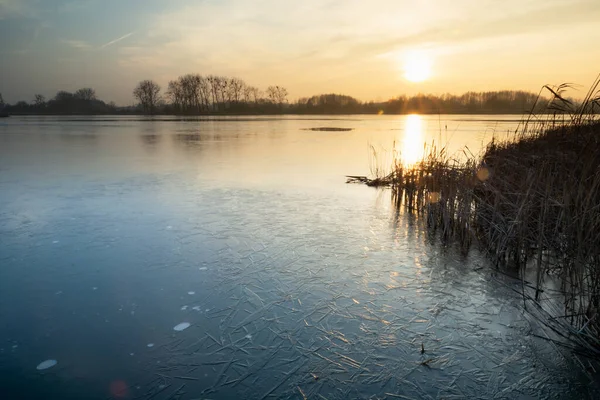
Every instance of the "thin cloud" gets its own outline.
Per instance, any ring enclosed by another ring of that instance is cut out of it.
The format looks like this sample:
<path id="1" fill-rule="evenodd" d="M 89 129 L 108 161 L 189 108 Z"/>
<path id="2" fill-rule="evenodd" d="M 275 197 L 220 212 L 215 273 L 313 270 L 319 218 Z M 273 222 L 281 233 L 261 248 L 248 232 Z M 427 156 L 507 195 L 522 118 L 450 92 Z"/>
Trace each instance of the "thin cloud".
<path id="1" fill-rule="evenodd" d="M 73 48 L 80 49 L 90 49 L 92 46 L 88 43 L 84 41 L 78 40 L 62 40 L 62 42 Z"/>
<path id="2" fill-rule="evenodd" d="M 100 46 L 100 49 L 102 49 L 112 45 L 125 39 L 133 35 L 136 32 L 131 32 L 129 33 L 111 41 Z"/>

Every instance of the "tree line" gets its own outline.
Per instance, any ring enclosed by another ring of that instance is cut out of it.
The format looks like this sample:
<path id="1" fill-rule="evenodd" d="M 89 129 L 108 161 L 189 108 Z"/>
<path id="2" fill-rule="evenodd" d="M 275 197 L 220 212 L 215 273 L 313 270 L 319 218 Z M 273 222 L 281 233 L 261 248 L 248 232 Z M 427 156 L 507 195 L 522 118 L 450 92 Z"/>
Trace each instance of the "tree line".
<path id="1" fill-rule="evenodd" d="M 106 103 L 104 101 L 97 99 L 95 90 L 91 88 L 81 88 L 73 93 L 65 91 L 60 91 L 52 98 L 48 100 L 42 94 L 35 94 L 31 103 L 24 101 L 19 101 L 14 104 L 5 104 L 0 93 L 0 109 L 3 109 L 5 113 L 14 114 L 86 114 L 90 115 L 101 114 L 110 114 L 117 113 L 119 109 L 114 102 Z"/>
<path id="2" fill-rule="evenodd" d="M 288 91 L 282 86 L 270 86 L 264 91 L 247 84 L 242 79 L 211 75 L 187 74 L 169 82 L 166 92 L 161 96 L 161 86 L 150 80 L 141 81 L 132 92 L 146 114 L 155 113 L 197 115 L 219 113 L 244 114 L 269 114 L 276 113 L 303 114 L 404 114 L 412 113 L 431 114 L 520 114 L 531 111 L 542 112 L 545 106 L 537 94 L 523 91 L 506 91 L 470 92 L 460 95 L 445 94 L 440 96 L 423 94 L 411 96 L 402 95 L 383 102 L 362 102 L 350 96 L 341 94 L 322 94 L 300 99 L 293 103 L 288 103 Z"/>
<path id="3" fill-rule="evenodd" d="M 540 101 L 539 94 L 523 91 L 492 91 L 490 92 L 469 92 L 459 95 L 446 94 L 439 96 L 421 94 L 414 96 L 399 96 L 386 102 L 383 111 L 392 114 L 405 114 L 412 113 L 435 114 L 519 114 L 530 111 L 543 112 L 548 102 Z"/>
<path id="4" fill-rule="evenodd" d="M 341 94 L 321 94 L 310 97 L 301 98 L 294 102 L 289 102 L 287 89 L 281 86 L 269 86 L 264 90 L 248 84 L 239 78 L 213 75 L 187 74 L 170 81 L 165 90 L 153 80 L 141 80 L 132 91 L 137 105 L 119 108 L 114 102 L 107 103 L 97 98 L 95 90 L 91 88 L 83 88 L 74 92 L 60 91 L 48 101 L 42 94 L 35 94 L 31 102 L 20 101 L 14 104 L 4 104 L 0 93 L 0 112 L 12 114 L 128 114 L 195 115 L 228 114 L 405 114 L 413 113 L 432 114 L 520 114 L 531 111 L 543 112 L 547 103 L 538 101 L 538 95 L 530 92 L 520 91 L 504 91 L 470 92 L 460 95 L 445 94 L 441 95 L 420 94 L 412 96 L 401 95 L 382 102 L 362 102 L 350 96 Z"/>
<path id="5" fill-rule="evenodd" d="M 238 78 L 231 78 L 223 76 L 192 74 L 187 74 L 169 82 L 164 96 L 161 95 L 161 86 L 152 80 L 145 80 L 138 83 L 133 92 L 134 96 L 146 114 L 162 113 L 194 115 L 216 113 L 280 113 L 288 103 L 288 92 L 283 86 L 269 86 L 264 92 Z"/>

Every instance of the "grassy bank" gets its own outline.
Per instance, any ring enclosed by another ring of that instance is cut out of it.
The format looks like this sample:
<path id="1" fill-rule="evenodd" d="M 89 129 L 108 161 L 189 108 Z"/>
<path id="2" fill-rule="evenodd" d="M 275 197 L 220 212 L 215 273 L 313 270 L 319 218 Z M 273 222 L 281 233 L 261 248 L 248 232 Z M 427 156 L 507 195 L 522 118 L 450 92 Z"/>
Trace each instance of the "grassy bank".
<path id="1" fill-rule="evenodd" d="M 429 229 L 439 234 L 445 243 L 456 243 L 465 253 L 474 243 L 484 250 L 497 266 L 518 271 L 523 283 L 522 293 L 525 300 L 544 310 L 549 325 L 558 334 L 587 348 L 595 355 L 600 355 L 600 247 L 600 121 L 595 117 L 600 101 L 597 80 L 582 103 L 576 107 L 561 95 L 565 86 L 556 88 L 546 87 L 554 97 L 546 106 L 557 114 L 527 115 L 511 139 L 489 142 L 482 155 L 475 156 L 465 151 L 458 160 L 447 154 L 444 148 L 430 147 L 427 155 L 413 166 L 407 167 L 397 158 L 390 174 L 369 179 L 364 177 L 350 177 L 350 181 L 359 181 L 373 186 L 390 185 L 397 206 L 406 208 L 421 215 Z M 551 279 L 560 282 L 560 309 L 550 309 L 543 302 L 557 299 L 547 294 L 545 282 Z"/>

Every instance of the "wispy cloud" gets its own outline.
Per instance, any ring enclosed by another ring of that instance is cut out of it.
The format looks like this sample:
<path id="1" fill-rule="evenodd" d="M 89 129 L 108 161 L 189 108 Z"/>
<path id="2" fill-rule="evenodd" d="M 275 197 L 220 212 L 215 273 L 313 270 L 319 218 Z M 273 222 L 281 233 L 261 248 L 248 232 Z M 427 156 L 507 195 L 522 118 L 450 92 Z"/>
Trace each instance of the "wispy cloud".
<path id="1" fill-rule="evenodd" d="M 357 0 L 305 0 L 290 7 L 279 0 L 224 0 L 217 2 L 193 2 L 156 13 L 146 21 L 147 34 L 141 34 L 134 48 L 120 48 L 119 63 L 125 71 L 147 74 L 158 79 L 163 76 L 175 77 L 186 72 L 216 73 L 241 77 L 258 86 L 283 81 L 292 92 L 303 94 L 308 91 L 323 90 L 342 90 L 346 87 L 366 94 L 394 90 L 390 82 L 400 81 L 399 64 L 404 53 L 414 50 L 425 51 L 447 64 L 437 77 L 460 76 L 462 53 L 479 57 L 470 61 L 474 68 L 491 59 L 500 64 L 505 59 L 528 58 L 517 48 L 539 42 L 539 37 L 546 35 L 553 38 L 567 30 L 571 38 L 581 34 L 600 16 L 597 0 L 507 0 L 456 0 L 452 4 L 442 0 L 372 0 L 368 2 Z M 452 80 L 444 90 L 456 90 Z M 434 84 L 448 83 L 438 80 Z M 565 19 L 572 25 L 565 26 Z"/>
<path id="2" fill-rule="evenodd" d="M 136 32 L 130 32 L 118 38 L 108 42 L 104 44 L 99 47 L 101 49 L 105 48 L 121 41 L 133 35 Z"/>
<path id="3" fill-rule="evenodd" d="M 67 77 L 63 81 L 77 80 L 72 70 L 57 62 L 51 70 L 44 65 L 66 56 L 88 66 L 84 78 L 92 75 L 120 96 L 119 101 L 129 101 L 131 94 L 128 84 L 141 77 L 152 78 L 164 84 L 180 75 L 192 72 L 238 76 L 253 85 L 263 87 L 273 84 L 285 85 L 293 96 L 309 95 L 322 91 L 342 92 L 366 99 L 412 91 L 459 91 L 510 87 L 537 88 L 538 83 L 560 82 L 564 75 L 570 82 L 586 79 L 585 74 L 597 75 L 598 53 L 589 50 L 600 40 L 597 22 L 600 18 L 599 0 L 398 0 L 306 0 L 290 3 L 279 0 L 185 0 L 132 2 L 92 0 L 0 0 L 0 25 L 10 33 L 0 38 L 0 71 L 10 71 L 15 94 L 32 86 L 33 75 Z M 404 58 L 413 51 L 426 52 L 433 60 L 434 79 L 412 86 L 402 79 Z M 19 49 L 30 52 L 32 60 L 42 56 L 45 62 L 31 63 L 31 72 L 22 66 L 24 57 L 11 56 Z"/>
<path id="4" fill-rule="evenodd" d="M 326 2 L 319 0 L 306 0 L 295 5 L 293 13 L 278 0 L 257 0 L 258 4 L 245 0 L 226 0 L 222 2 L 202 2 L 160 13 L 150 22 L 150 45 L 145 49 L 147 56 L 170 60 L 174 66 L 181 64 L 182 58 L 190 65 L 199 64 L 232 66 L 246 63 L 250 70 L 267 60 L 280 62 L 297 59 L 305 54 L 312 61 L 368 58 L 404 47 L 412 47 L 435 43 L 439 45 L 471 42 L 484 38 L 502 37 L 561 28 L 565 19 L 574 24 L 588 22 L 600 16 L 600 9 L 595 0 L 531 0 L 523 4 L 522 0 L 509 0 L 499 3 L 495 0 L 458 0 L 454 3 L 426 1 L 416 3 L 406 0 L 374 0 L 370 2 L 333 0 Z"/>
<path id="5" fill-rule="evenodd" d="M 305 61 L 312 71 L 325 64 L 352 61 L 368 60 L 375 56 L 403 48 L 433 44 L 464 43 L 487 37 L 507 36 L 525 32 L 545 30 L 556 27 L 557 19 L 568 13 L 570 21 L 579 21 L 591 18 L 596 0 L 571 0 L 578 3 L 578 7 L 573 7 L 564 0 L 531 0 L 524 7 L 521 0 L 506 0 L 501 5 L 494 0 L 458 0 L 454 3 L 426 1 L 417 3 L 407 0 L 374 0 L 370 2 L 333 0 L 326 2 L 319 0 L 306 0 L 295 5 L 293 13 L 278 0 L 257 0 L 258 4 L 245 0 L 226 0 L 222 2 L 201 2 L 157 14 L 149 23 L 150 28 L 147 47 L 138 50 L 136 54 L 123 54 L 124 58 L 145 60 L 154 58 L 160 64 L 169 63 L 175 71 L 179 66 L 217 68 L 224 72 L 241 74 L 273 67 L 283 72 L 299 66 L 303 71 L 307 65 L 300 65 L 299 61 Z"/>
<path id="6" fill-rule="evenodd" d="M 103 49 L 123 40 L 133 35 L 135 32 L 131 32 L 118 38 L 110 41 L 100 46 L 95 46 L 85 41 L 81 40 L 62 40 L 62 42 L 70 47 L 75 49 L 86 50 L 98 50 Z"/>
<path id="7" fill-rule="evenodd" d="M 73 48 L 80 49 L 91 49 L 92 47 L 90 44 L 84 41 L 80 40 L 62 40 L 63 43 Z"/>

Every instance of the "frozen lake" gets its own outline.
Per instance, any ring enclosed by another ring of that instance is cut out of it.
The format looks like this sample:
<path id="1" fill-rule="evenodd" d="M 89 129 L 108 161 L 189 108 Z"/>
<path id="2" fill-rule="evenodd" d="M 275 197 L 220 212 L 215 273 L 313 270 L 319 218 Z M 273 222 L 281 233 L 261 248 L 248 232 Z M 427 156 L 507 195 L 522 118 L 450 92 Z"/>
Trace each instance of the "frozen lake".
<path id="1" fill-rule="evenodd" d="M 419 156 L 425 142 L 447 143 L 451 154 L 468 147 L 474 154 L 494 135 L 502 137 L 516 128 L 519 116 L 352 116 L 348 117 L 268 117 L 195 119 L 122 117 L 13 117 L 0 120 L 0 397 L 81 399 L 317 398 L 334 399 L 359 398 L 593 398 L 599 392 L 593 376 L 550 343 L 530 335 L 534 322 L 521 310 L 514 280 L 491 273 L 485 259 L 472 252 L 467 259 L 436 244 L 415 218 L 393 209 L 389 191 L 345 184 L 345 175 L 368 175 L 373 165 L 388 166 L 394 146 L 409 162 Z M 312 131 L 322 127 L 347 128 L 351 131 Z M 379 159 L 373 159 L 371 146 L 379 151 Z"/>

